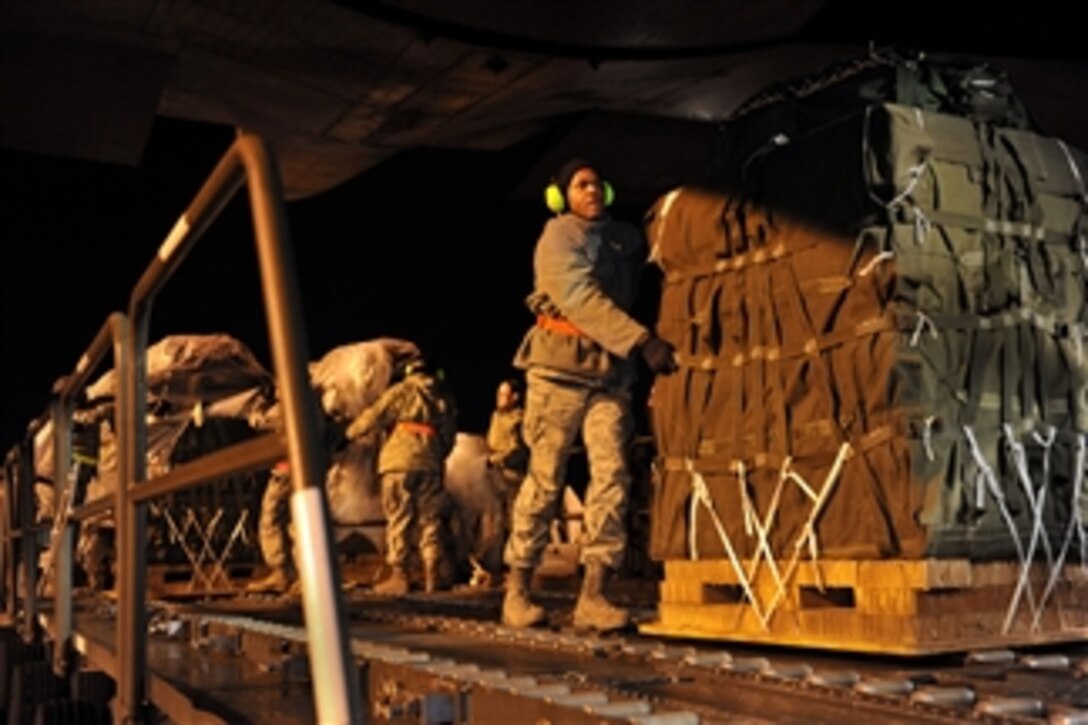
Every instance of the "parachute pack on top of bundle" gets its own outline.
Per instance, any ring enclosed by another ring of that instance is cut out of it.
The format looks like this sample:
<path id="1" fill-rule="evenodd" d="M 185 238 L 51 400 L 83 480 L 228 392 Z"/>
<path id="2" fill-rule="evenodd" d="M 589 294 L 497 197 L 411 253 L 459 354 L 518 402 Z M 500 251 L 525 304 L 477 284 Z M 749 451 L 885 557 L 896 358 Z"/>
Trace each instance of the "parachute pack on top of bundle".
<path id="1" fill-rule="evenodd" d="M 669 564 L 704 559 L 730 560 L 731 575 L 718 583 L 738 586 L 763 621 L 787 599 L 786 583 L 805 561 L 952 558 L 1019 562 L 1024 581 L 1032 560 L 1055 572 L 1088 554 L 1085 440 L 1088 433 L 1086 189 L 1088 156 L 1037 128 L 1001 71 L 976 62 L 880 50 L 757 94 L 722 125 L 709 179 L 668 192 L 652 208 L 646 230 L 664 274 L 658 328 L 678 349 L 681 371 L 656 380 L 652 397 L 655 437 L 665 465 L 653 502 L 653 555 Z M 694 596 L 696 574 L 673 568 L 683 586 L 663 587 L 663 598 Z M 771 560 L 773 606 L 751 590 Z M 1060 585 L 1032 594 L 1030 620 Z M 1004 626 L 1008 630 L 1029 586 L 1020 584 Z"/>

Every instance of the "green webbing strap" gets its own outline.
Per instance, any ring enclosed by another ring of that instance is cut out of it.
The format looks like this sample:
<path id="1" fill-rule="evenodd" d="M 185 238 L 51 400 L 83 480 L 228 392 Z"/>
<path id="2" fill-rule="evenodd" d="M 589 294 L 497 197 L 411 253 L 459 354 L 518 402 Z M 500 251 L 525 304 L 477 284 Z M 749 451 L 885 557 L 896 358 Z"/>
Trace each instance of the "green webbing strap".
<path id="1" fill-rule="evenodd" d="M 840 291 L 836 300 L 828 306 L 826 317 L 815 325 L 800 295 L 800 287 L 797 280 L 797 271 L 790 264 L 783 268 L 788 270 L 792 283 L 783 284 L 777 292 L 784 292 L 792 301 L 799 313 L 799 317 L 806 327 L 805 332 L 810 337 L 806 347 L 812 346 L 816 348 L 811 355 L 811 367 L 817 374 L 827 407 L 834 419 L 833 440 L 840 445 L 846 445 L 849 437 L 836 417 L 838 413 L 832 376 L 829 365 L 819 347 L 820 331 L 830 328 L 830 321 L 837 313 L 846 291 Z M 877 514 L 881 516 L 890 548 L 898 550 L 898 543 L 895 539 L 895 526 L 891 519 L 891 509 L 884 489 L 880 486 L 875 472 L 867 456 L 862 451 L 855 466 L 863 477 L 875 505 Z M 882 326 L 891 324 L 887 316 L 878 317 L 876 324 Z M 799 381 L 802 366 L 798 366 L 798 370 L 794 381 Z M 788 387 L 792 391 L 793 383 Z"/>
<path id="2" fill-rule="evenodd" d="M 963 389 L 968 392 L 963 415 L 963 420 L 971 424 L 975 422 L 985 383 L 985 373 L 1003 345 L 1005 335 L 994 331 L 986 330 L 977 330 L 973 336 L 973 343 L 970 347 L 971 353 L 971 360 L 963 384 Z"/>
<path id="3" fill-rule="evenodd" d="M 1060 140 L 1055 140 L 1066 159 L 1073 177 L 1078 187 L 1081 205 L 1081 213 L 1073 231 L 1071 242 L 1075 249 L 1080 255 L 1086 271 L 1088 271 L 1088 232 L 1085 228 L 1088 223 L 1088 191 L 1086 187 L 1084 178 L 1073 156 L 1064 142 Z"/>
<path id="4" fill-rule="evenodd" d="M 730 395 L 730 399 L 732 403 L 732 435 L 729 450 L 729 460 L 736 460 L 740 455 L 741 429 L 742 429 L 745 388 L 745 377 L 746 367 L 737 371 L 733 389 Z M 736 311 L 739 320 L 741 307 L 745 304 L 745 296 L 738 294 Z"/>
<path id="5" fill-rule="evenodd" d="M 701 401 L 693 399 L 690 408 L 698 411 L 696 418 L 696 427 L 692 441 L 692 450 L 697 450 L 699 441 L 704 438 L 705 423 L 709 418 L 708 413 L 715 386 L 719 382 L 718 377 L 713 371 L 704 376 L 700 376 L 703 385 Z M 719 320 L 723 317 L 723 306 L 728 303 L 721 278 L 713 279 L 713 287 L 708 293 L 708 303 L 709 315 L 707 331 L 705 336 L 708 340 L 708 344 L 713 343 L 711 331 L 715 322 L 714 316 Z M 693 398 L 696 392 L 694 388 L 695 376 L 689 374 L 688 381 L 688 387 L 689 398 Z M 723 330 L 720 338 L 717 342 L 718 347 L 716 353 L 725 345 L 725 334 Z"/>
<path id="6" fill-rule="evenodd" d="M 93 466 L 97 465 L 97 459 L 95 456 L 86 454 L 73 449 L 72 454 L 72 461 L 78 463 L 89 466 Z"/>
<path id="7" fill-rule="evenodd" d="M 803 457 L 787 456 L 775 451 L 746 452 L 742 458 L 730 458 L 727 453 L 720 452 L 713 446 L 707 446 L 710 450 L 694 457 L 668 453 L 661 458 L 664 472 L 686 472 L 691 464 L 704 475 L 736 475 L 741 463 L 749 474 L 755 471 L 780 471 L 785 463 L 802 463 L 811 468 L 831 467 L 840 451 L 825 450 Z M 851 436 L 846 440 L 852 453 L 859 454 L 887 444 L 894 438 L 905 434 L 905 428 L 898 424 L 889 424 L 875 428 L 860 435 Z M 824 423 L 827 430 L 831 431 L 837 427 L 837 422 L 829 418 L 817 422 Z"/>
<path id="8" fill-rule="evenodd" d="M 688 316 L 685 326 L 685 339 L 684 349 L 695 351 L 699 349 L 699 336 L 698 332 L 701 324 L 705 323 L 703 317 L 704 313 L 700 312 L 697 308 L 696 295 L 697 285 L 691 284 L 687 290 L 687 305 L 686 305 Z"/>
<path id="9" fill-rule="evenodd" d="M 773 303 L 768 292 L 768 281 L 773 267 L 768 267 L 765 274 L 748 275 L 755 278 L 755 288 L 753 296 L 757 303 L 754 318 L 754 331 L 757 346 L 768 349 L 773 343 L 767 336 L 771 324 L 769 319 Z M 755 401 L 754 419 L 756 450 L 767 450 L 767 419 L 766 400 L 764 395 L 767 366 L 765 357 L 761 357 L 753 367 L 755 376 Z"/>
<path id="10" fill-rule="evenodd" d="M 995 155 L 992 143 L 993 126 L 975 121 L 974 125 L 978 147 L 982 161 L 982 187 L 983 215 L 988 218 L 999 219 L 1007 219 L 1007 212 L 1000 165 Z"/>
<path id="11" fill-rule="evenodd" d="M 1018 417 L 1023 417 L 1027 412 L 1021 411 L 1021 416 L 1015 416 L 1013 410 L 1013 395 L 1015 388 L 1015 381 L 1014 372 L 1017 368 L 1016 353 L 1019 347 L 1015 344 L 1017 337 L 1017 327 L 1009 327 L 1004 330 L 1002 345 L 1001 406 L 1001 419 L 1006 421 Z"/>
<path id="12" fill-rule="evenodd" d="M 784 385 L 784 367 L 780 364 L 769 366 L 768 373 L 771 378 L 771 404 L 775 415 L 774 426 L 775 437 L 780 443 L 784 455 L 789 456 L 792 449 L 789 433 L 788 422 L 788 413 L 785 402 Z M 775 302 L 776 298 L 774 294 L 774 275 L 772 274 L 767 291 L 769 308 L 772 312 L 773 331 L 784 329 L 780 323 L 779 310 Z M 782 265 L 777 265 L 770 268 L 772 272 L 777 271 L 781 277 L 783 270 Z M 774 341 L 777 346 L 781 347 L 783 342 L 780 336 Z M 790 264 L 789 261 L 782 264 Z"/>
<path id="13" fill-rule="evenodd" d="M 1040 372 L 1036 366 L 1035 347 L 1038 343 L 1037 332 L 1035 327 L 1028 325 L 1018 325 L 1020 347 L 1021 377 L 1021 418 L 1034 418 L 1040 414 L 1036 400 L 1035 392 Z"/>
<path id="14" fill-rule="evenodd" d="M 986 216 L 976 216 L 938 210 L 926 210 L 926 216 L 933 225 L 963 229 L 1056 244 L 1067 244 L 1072 230 L 1060 230 L 1050 229 L 1044 226 L 1027 222 L 1004 220 Z"/>
<path id="15" fill-rule="evenodd" d="M 676 353 L 676 361 L 681 368 L 708 370 L 725 370 L 745 367 L 754 362 L 764 360 L 782 362 L 813 356 L 830 349 L 853 341 L 896 329 L 896 321 L 889 316 L 880 316 L 861 321 L 851 328 L 841 329 L 814 339 L 793 341 L 783 348 L 754 346 L 745 353 L 736 353 L 732 357 L 720 356 L 699 356 Z M 792 382 L 787 388 L 792 388 Z"/>
<path id="16" fill-rule="evenodd" d="M 768 264 L 816 246 L 815 242 L 805 245 L 799 245 L 791 249 L 780 243 L 768 247 L 763 246 L 725 258 L 698 265 L 680 266 L 671 267 L 665 270 L 663 284 L 670 285 L 721 274 L 728 272 L 737 272 L 749 266 Z"/>
<path id="17" fill-rule="evenodd" d="M 926 317 L 938 330 L 991 331 L 1020 326 L 1034 327 L 1056 339 L 1070 338 L 1084 334 L 1082 326 L 1076 323 L 1069 324 L 1051 315 L 1041 314 L 1028 307 L 1019 307 L 1018 309 L 987 315 L 968 313 L 927 313 Z M 910 315 L 896 315 L 895 327 L 902 331 L 914 330 L 917 320 L 917 312 Z"/>

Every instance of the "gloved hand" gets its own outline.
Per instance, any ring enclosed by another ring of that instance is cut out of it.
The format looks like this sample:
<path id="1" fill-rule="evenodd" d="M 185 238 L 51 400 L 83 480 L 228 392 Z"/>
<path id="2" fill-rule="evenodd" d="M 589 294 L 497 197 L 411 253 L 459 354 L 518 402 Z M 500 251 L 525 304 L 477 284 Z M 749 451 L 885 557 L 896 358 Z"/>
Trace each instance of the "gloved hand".
<path id="1" fill-rule="evenodd" d="M 357 424 L 357 421 L 354 421 L 345 428 L 345 436 L 350 442 L 365 436 L 369 432 Z"/>
<path id="2" fill-rule="evenodd" d="M 652 335 L 640 345 L 639 351 L 650 370 L 655 374 L 666 374 L 675 372 L 678 368 L 675 358 L 675 349 L 671 344 L 655 335 Z"/>

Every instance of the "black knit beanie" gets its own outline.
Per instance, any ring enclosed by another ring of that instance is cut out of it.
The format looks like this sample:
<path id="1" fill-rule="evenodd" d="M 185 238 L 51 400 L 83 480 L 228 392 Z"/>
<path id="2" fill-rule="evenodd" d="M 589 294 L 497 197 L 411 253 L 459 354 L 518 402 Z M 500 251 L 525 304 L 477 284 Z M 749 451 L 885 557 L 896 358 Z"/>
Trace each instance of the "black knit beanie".
<path id="1" fill-rule="evenodd" d="M 572 158 L 561 165 L 554 176 L 554 180 L 565 198 L 567 194 L 571 180 L 578 170 L 585 168 L 589 168 L 597 170 L 596 166 L 590 162 L 582 158 Z"/>

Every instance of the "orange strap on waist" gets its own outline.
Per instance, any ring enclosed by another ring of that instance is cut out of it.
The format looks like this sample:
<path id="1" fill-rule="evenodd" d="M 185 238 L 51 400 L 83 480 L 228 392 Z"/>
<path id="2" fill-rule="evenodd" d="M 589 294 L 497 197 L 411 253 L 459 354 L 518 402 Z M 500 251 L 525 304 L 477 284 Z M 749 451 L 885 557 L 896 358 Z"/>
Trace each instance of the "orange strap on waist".
<path id="1" fill-rule="evenodd" d="M 544 315 L 537 316 L 537 326 L 544 329 L 571 336 L 584 336 L 581 330 L 568 320 Z"/>
<path id="2" fill-rule="evenodd" d="M 422 435 L 429 436 L 433 436 L 436 432 L 434 426 L 428 423 L 409 421 L 401 421 L 396 424 L 397 429 Z"/>

